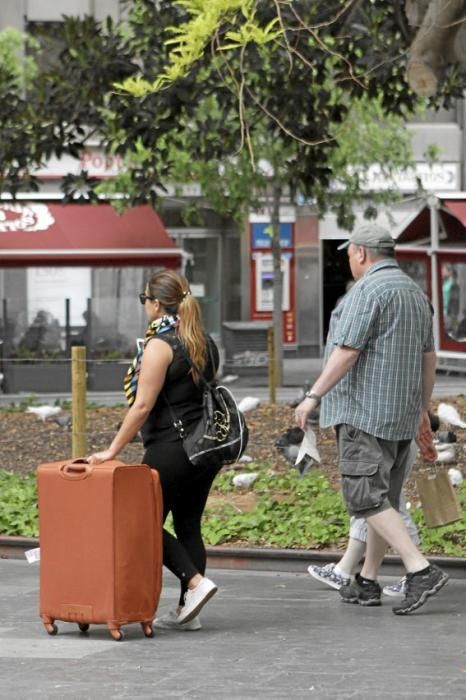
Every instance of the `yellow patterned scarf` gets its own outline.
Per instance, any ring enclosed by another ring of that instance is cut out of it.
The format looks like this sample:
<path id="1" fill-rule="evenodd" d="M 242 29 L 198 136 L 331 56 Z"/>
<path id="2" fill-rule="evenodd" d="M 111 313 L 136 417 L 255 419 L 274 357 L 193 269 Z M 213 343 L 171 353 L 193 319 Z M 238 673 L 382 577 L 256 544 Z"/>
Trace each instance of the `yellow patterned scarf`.
<path id="1" fill-rule="evenodd" d="M 131 406 L 135 401 L 143 351 L 149 340 L 155 335 L 167 332 L 177 327 L 179 323 L 179 316 L 166 315 L 157 319 L 150 323 L 146 331 L 144 340 L 132 362 L 123 380 L 124 392 L 129 406 Z"/>

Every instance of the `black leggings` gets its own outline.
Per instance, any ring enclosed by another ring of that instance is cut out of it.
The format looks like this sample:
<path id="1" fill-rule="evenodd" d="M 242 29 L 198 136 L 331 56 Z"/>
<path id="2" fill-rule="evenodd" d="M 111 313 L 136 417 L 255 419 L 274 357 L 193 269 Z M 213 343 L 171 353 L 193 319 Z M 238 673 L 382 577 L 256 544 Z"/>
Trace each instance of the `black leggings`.
<path id="1" fill-rule="evenodd" d="M 206 553 L 201 533 L 201 519 L 212 483 L 219 470 L 217 467 L 202 470 L 192 464 L 188 459 L 180 441 L 174 442 L 155 443 L 147 447 L 142 461 L 159 472 L 163 498 L 163 522 L 171 511 L 176 537 L 163 529 L 163 563 L 180 581 L 181 586 L 180 605 L 183 604 L 188 582 L 197 572 L 204 576 L 206 565 Z"/>

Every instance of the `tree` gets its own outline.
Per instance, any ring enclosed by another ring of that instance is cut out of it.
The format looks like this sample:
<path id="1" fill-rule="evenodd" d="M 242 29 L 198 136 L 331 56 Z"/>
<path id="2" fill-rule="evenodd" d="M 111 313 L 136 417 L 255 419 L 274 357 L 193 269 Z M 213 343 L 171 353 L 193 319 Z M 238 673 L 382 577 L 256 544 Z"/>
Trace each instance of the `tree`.
<path id="1" fill-rule="evenodd" d="M 8 27 L 0 33 L 0 121 L 1 127 L 0 150 L 0 190 L 7 190 L 14 196 L 21 185 L 31 189 L 36 187 L 34 179 L 29 177 L 30 166 L 38 163 L 34 158 L 34 152 L 29 146 L 29 138 L 34 132 L 34 139 L 39 136 L 34 118 L 34 111 L 25 97 L 25 92 L 31 88 L 37 73 L 37 69 L 33 54 L 38 48 L 37 42 Z M 29 50 L 29 56 L 24 54 Z"/>
<path id="2" fill-rule="evenodd" d="M 399 2 L 344 0 L 304 0 L 260 2 L 253 0 L 189 0 L 177 1 L 133 0 L 126 24 L 66 18 L 62 32 L 63 48 L 58 60 L 41 70 L 28 95 L 29 125 L 21 157 L 33 165 L 52 155 L 77 155 L 89 137 L 98 135 L 104 148 L 121 156 L 129 166 L 122 179 L 112 185 L 124 188 L 127 206 L 143 202 L 158 203 L 159 189 L 176 177 L 176 155 L 186 150 L 192 170 L 208 172 L 222 164 L 248 162 L 241 171 L 246 183 L 254 182 L 253 192 L 277 193 L 284 188 L 316 202 L 322 212 L 328 205 L 336 209 L 340 220 L 351 226 L 351 206 L 362 184 L 365 160 L 355 147 L 356 140 L 343 138 L 364 97 L 379 110 L 376 121 L 364 121 L 360 114 L 356 125 L 376 126 L 389 114 L 405 117 L 417 109 L 418 99 L 405 82 L 403 61 L 411 38 Z M 65 195 L 93 201 L 103 189 L 85 173 L 64 178 Z M 18 144 L 5 155 L 3 185 L 15 191 L 24 183 L 15 165 Z M 280 309 L 277 236 L 273 240 L 277 276 L 275 308 Z M 264 178 L 257 164 L 265 157 L 272 166 L 273 178 Z M 445 85 L 438 102 L 452 94 L 457 83 Z M 233 190 L 239 195 L 241 188 L 226 181 L 231 206 Z M 335 190 L 335 175 L 345 184 Z"/>
<path id="3" fill-rule="evenodd" d="M 201 185 L 202 201 L 221 214 L 236 219 L 241 227 L 245 226 L 250 211 L 260 209 L 267 212 L 270 223 L 271 249 L 273 261 L 274 287 L 273 323 L 275 338 L 277 380 L 282 378 L 283 352 L 283 319 L 281 308 L 283 285 L 281 270 L 280 226 L 279 208 L 285 196 L 294 201 L 299 183 L 302 153 L 302 143 L 270 133 L 268 129 L 255 126 L 253 138 L 253 150 L 257 159 L 257 165 L 252 162 L 248 152 L 244 149 L 233 156 L 221 160 L 196 157 L 198 132 L 196 125 L 209 119 L 210 129 L 219 130 L 225 115 L 215 95 L 208 95 L 187 122 L 182 121 L 177 132 L 170 135 L 168 150 L 171 176 L 174 182 L 194 182 Z M 401 117 L 387 115 L 382 108 L 382 98 L 375 99 L 363 98 L 355 99 L 345 121 L 339 124 L 337 146 L 330 150 L 326 165 L 332 173 L 333 183 L 331 198 L 326 188 L 317 181 L 312 195 L 322 213 L 329 206 L 336 212 L 341 225 L 352 228 L 354 203 L 365 202 L 367 216 L 376 215 L 378 206 L 393 202 L 397 195 L 395 191 L 376 192 L 369 196 L 367 174 L 371 165 L 378 164 L 386 180 L 393 177 L 395 171 L 411 164 L 411 145 Z M 97 189 L 102 196 L 125 192 L 130 197 L 131 187 L 127 170 L 110 182 L 103 182 Z M 136 148 L 138 167 L 144 168 L 145 158 L 150 163 L 151 151 L 137 144 Z M 123 200 L 117 200 L 120 207 Z"/>
<path id="4" fill-rule="evenodd" d="M 382 8 L 376 0 L 369 5 L 358 0 L 340 0 L 324 3 L 283 2 L 272 0 L 264 14 L 264 3 L 249 0 L 177 0 L 187 10 L 190 17 L 183 25 L 171 28 L 173 35 L 167 42 L 173 47 L 168 65 L 155 81 L 139 83 L 139 89 L 159 90 L 187 75 L 195 62 L 202 58 L 206 47 L 209 43 L 213 52 L 246 48 L 250 43 L 259 46 L 285 43 L 290 59 L 307 60 L 294 46 L 293 32 L 300 31 L 318 41 L 321 47 L 329 49 L 322 36 L 329 29 L 343 46 L 347 30 L 365 31 L 376 44 L 380 41 L 370 29 L 385 30 L 388 51 L 385 60 L 400 62 L 409 46 L 409 59 L 407 65 L 407 78 L 412 89 L 421 96 L 433 96 L 438 92 L 442 81 L 449 80 L 444 93 L 450 93 L 455 86 L 464 86 L 466 75 L 466 0 L 404 0 L 396 0 Z M 340 51 L 340 56 L 347 65 L 351 79 L 365 78 L 353 70 L 353 56 Z"/>
<path id="5" fill-rule="evenodd" d="M 204 196 L 216 209 L 242 215 L 257 201 L 270 210 L 274 275 L 274 325 L 277 354 L 277 376 L 282 376 L 282 288 L 279 207 L 284 191 L 300 192 L 317 202 L 321 212 L 329 206 L 336 209 L 340 223 L 351 226 L 353 204 L 365 196 L 363 172 L 371 163 L 381 163 L 384 170 L 407 164 L 409 158 L 400 118 L 392 131 L 382 128 L 388 124 L 387 105 L 399 112 L 413 110 L 417 100 L 407 90 L 403 100 L 397 93 L 401 88 L 397 70 L 393 66 L 387 79 L 394 84 L 393 94 L 377 92 L 371 80 L 345 76 L 343 72 L 354 69 L 337 49 L 334 35 L 306 37 L 304 42 L 295 41 L 293 51 L 300 59 L 290 60 L 289 41 L 270 47 L 277 38 L 276 22 L 266 14 L 263 20 L 264 30 L 249 37 L 248 52 L 232 32 L 225 32 L 228 54 L 217 52 L 212 60 L 203 55 L 207 27 L 210 32 L 221 15 L 218 11 L 222 2 L 210 4 L 205 24 L 195 24 L 191 45 L 182 26 L 177 31 L 176 45 L 180 50 L 181 62 L 152 80 L 148 71 L 117 86 L 140 100 L 155 95 L 163 98 L 174 84 L 179 86 L 194 78 L 197 94 L 204 95 L 200 109 L 183 116 L 179 127 L 191 136 L 180 140 L 171 133 L 171 176 L 176 178 L 179 172 L 200 182 Z M 138 169 L 150 169 L 153 157 L 152 149 L 139 142 L 130 157 Z M 125 191 L 130 201 L 137 193 L 130 169 L 111 187 Z M 107 114 L 115 132 L 120 122 L 119 113 Z M 362 49 L 349 44 L 355 58 L 362 58 Z M 218 177 L 218 157 L 223 163 L 222 178 Z M 227 0 L 227 17 L 235 4 Z M 364 99 L 364 87 L 375 96 Z M 268 173 L 256 164 L 266 161 Z M 212 89 L 222 97 L 212 100 Z M 338 190 L 330 187 L 339 179 Z M 148 13 L 148 3 L 144 3 L 143 12 Z M 248 12 L 254 3 L 245 3 Z M 199 61 L 193 68 L 192 57 Z M 203 4 L 184 2 L 186 6 Z M 233 161 L 233 169 L 224 164 Z"/>

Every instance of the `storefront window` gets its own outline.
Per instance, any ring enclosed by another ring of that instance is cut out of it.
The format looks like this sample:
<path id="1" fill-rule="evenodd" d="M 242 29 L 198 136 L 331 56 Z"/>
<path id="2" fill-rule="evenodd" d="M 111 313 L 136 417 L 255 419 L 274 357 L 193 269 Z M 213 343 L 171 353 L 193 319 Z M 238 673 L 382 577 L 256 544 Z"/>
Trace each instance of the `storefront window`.
<path id="1" fill-rule="evenodd" d="M 466 342 L 466 263 L 447 262 L 442 264 L 441 269 L 441 287 L 443 320 L 445 333 L 449 338 L 459 342 Z"/>
<path id="2" fill-rule="evenodd" d="M 132 356 L 136 348 L 136 339 L 144 335 L 146 320 L 144 309 L 139 302 L 137 296 L 144 288 L 145 283 L 152 272 L 145 267 L 72 268 L 60 267 L 0 268 L 0 339 L 4 344 L 4 351 L 19 358 L 65 356 L 71 345 L 86 345 L 90 357 L 107 359 Z"/>

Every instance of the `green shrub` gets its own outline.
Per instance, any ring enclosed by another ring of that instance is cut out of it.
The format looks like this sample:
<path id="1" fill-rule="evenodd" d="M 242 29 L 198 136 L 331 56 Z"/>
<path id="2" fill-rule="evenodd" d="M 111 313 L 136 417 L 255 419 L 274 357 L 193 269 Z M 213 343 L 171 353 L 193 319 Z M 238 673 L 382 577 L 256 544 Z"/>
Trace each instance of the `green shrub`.
<path id="1" fill-rule="evenodd" d="M 311 548 L 334 547 L 347 539 L 349 520 L 339 493 L 334 490 L 326 477 L 319 470 L 313 470 L 301 480 L 294 469 L 285 474 L 269 473 L 266 465 L 250 465 L 248 471 L 260 471 L 260 475 L 252 487 L 257 499 L 257 507 L 251 511 L 242 512 L 227 500 L 220 506 L 208 506 L 203 522 L 203 533 L 207 543 L 213 545 L 234 541 L 249 545 L 294 548 Z M 215 482 L 214 488 L 221 493 L 238 493 L 231 484 L 235 472 L 224 470 Z"/>
<path id="2" fill-rule="evenodd" d="M 0 533 L 8 535 L 19 535 L 29 537 L 38 535 L 38 520 L 36 479 L 35 472 L 22 477 L 0 468 Z"/>

